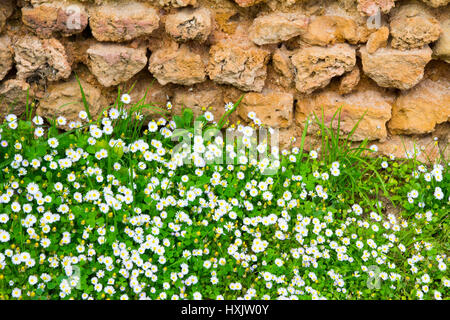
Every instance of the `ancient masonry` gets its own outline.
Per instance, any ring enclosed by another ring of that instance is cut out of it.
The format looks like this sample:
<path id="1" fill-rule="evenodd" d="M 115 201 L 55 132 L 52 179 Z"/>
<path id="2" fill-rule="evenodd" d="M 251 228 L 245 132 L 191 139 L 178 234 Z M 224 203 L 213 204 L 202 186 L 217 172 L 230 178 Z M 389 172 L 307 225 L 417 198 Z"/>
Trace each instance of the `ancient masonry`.
<path id="1" fill-rule="evenodd" d="M 291 137 L 300 138 L 305 119 L 314 112 L 321 113 L 322 107 L 328 122 L 338 107 L 342 107 L 342 132 L 347 133 L 365 112 L 365 116 L 353 138 L 354 142 L 369 138 L 379 146 L 379 152 L 402 157 L 415 146 L 433 159 L 438 155 L 438 143 L 444 148 L 450 141 L 450 0 L 312 0 L 81 0 L 77 1 L 49 0 L 0 0 L 0 114 L 5 116 L 10 105 L 19 105 L 12 111 L 19 115 L 28 92 L 37 98 L 36 113 L 48 118 L 62 115 L 74 121 L 82 108 L 80 94 L 75 75 L 79 75 L 91 107 L 91 113 L 96 115 L 113 101 L 119 87 L 123 92 L 136 83 L 131 95 L 134 100 L 141 99 L 148 88 L 147 101 L 164 104 L 169 98 L 174 105 L 173 112 L 179 112 L 182 105 L 190 107 L 198 114 L 205 107 L 210 107 L 217 119 L 224 113 L 224 103 L 237 100 L 242 93 L 247 93 L 234 118 L 246 123 L 248 111 L 255 111 L 263 123 L 280 129 L 282 143 L 286 145 Z M 307 143 L 313 146 L 317 129 L 311 125 Z M 79 103 L 60 107 L 69 102 Z"/>

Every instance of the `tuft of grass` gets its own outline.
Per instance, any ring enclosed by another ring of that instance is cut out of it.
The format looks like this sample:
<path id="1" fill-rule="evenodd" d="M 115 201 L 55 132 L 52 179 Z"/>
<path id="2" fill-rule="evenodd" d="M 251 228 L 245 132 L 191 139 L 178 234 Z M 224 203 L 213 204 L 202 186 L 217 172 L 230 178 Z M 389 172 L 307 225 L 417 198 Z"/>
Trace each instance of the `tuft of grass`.
<path id="1" fill-rule="evenodd" d="M 351 147 L 352 138 L 360 123 L 363 119 L 366 113 L 361 116 L 353 127 L 346 135 L 342 135 L 341 126 L 341 115 L 342 107 L 339 107 L 333 115 L 328 126 L 325 123 L 324 109 L 322 107 L 322 113 L 319 117 L 314 111 L 314 122 L 318 125 L 321 136 L 321 146 L 320 148 L 321 160 L 330 165 L 334 162 L 339 162 L 341 165 L 341 175 L 339 180 L 339 184 L 335 185 L 336 190 L 341 189 L 346 189 L 351 192 L 351 198 L 354 202 L 357 196 L 368 200 L 367 194 L 371 191 L 367 187 L 366 181 L 373 179 L 377 182 L 376 186 L 377 192 L 379 187 L 385 196 L 388 196 L 386 186 L 379 172 L 379 167 L 380 161 L 376 159 L 369 160 L 363 155 L 371 151 L 367 146 L 369 140 L 365 139 L 356 146 Z M 306 133 L 307 126 L 305 124 L 305 129 L 303 133 L 302 140 Z M 332 126 L 336 119 L 337 121 L 336 129 Z M 306 122 L 308 124 L 309 118 Z"/>

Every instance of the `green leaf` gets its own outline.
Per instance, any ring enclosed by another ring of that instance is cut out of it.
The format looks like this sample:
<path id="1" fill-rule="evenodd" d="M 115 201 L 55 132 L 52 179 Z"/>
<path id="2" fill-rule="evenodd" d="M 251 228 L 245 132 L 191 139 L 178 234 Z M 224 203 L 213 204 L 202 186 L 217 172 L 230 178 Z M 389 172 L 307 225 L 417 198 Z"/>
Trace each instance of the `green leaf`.
<path id="1" fill-rule="evenodd" d="M 103 226 L 105 223 L 105 219 L 102 217 L 96 220 L 96 224 L 99 226 Z"/>
<path id="2" fill-rule="evenodd" d="M 96 148 L 93 146 L 91 145 L 87 147 L 86 150 L 88 153 L 93 154 L 96 152 Z"/>
<path id="3" fill-rule="evenodd" d="M 173 116 L 173 119 L 175 123 L 177 128 L 181 129 L 184 128 L 184 119 L 181 117 L 177 115 Z"/>
<path id="4" fill-rule="evenodd" d="M 187 108 L 183 110 L 183 119 L 185 126 L 190 127 L 194 116 L 192 110 L 188 108 Z"/>

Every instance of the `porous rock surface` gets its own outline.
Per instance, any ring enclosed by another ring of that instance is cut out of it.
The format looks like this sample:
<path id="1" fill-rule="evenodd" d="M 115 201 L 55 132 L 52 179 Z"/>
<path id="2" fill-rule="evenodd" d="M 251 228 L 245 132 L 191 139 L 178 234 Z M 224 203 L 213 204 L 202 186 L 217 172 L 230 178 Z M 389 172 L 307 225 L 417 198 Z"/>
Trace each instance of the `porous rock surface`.
<path id="1" fill-rule="evenodd" d="M 217 122 L 224 113 L 224 104 L 245 95 L 234 117 L 244 123 L 251 122 L 247 114 L 253 110 L 264 124 L 280 129 L 282 147 L 300 139 L 304 121 L 314 113 L 321 114 L 323 108 L 326 122 L 331 125 L 331 116 L 341 107 L 341 134 L 349 133 L 354 125 L 364 115 L 352 139 L 359 141 L 366 138 L 379 143 L 381 152 L 404 156 L 400 146 L 403 142 L 428 141 L 439 131 L 439 137 L 449 137 L 450 73 L 450 0 L 325 0 L 319 3 L 314 0 L 37 0 L 1 0 L 0 5 L 0 73 L 1 117 L 8 112 L 23 113 L 27 95 L 36 100 L 37 112 L 47 118 L 62 115 L 73 121 L 81 108 L 78 84 L 75 77 L 79 70 L 92 113 L 97 116 L 100 109 L 113 101 L 118 88 L 125 91 L 134 86 L 131 96 L 134 103 L 146 93 L 146 102 L 164 106 L 168 99 L 173 103 L 172 113 L 180 113 L 183 107 L 192 108 L 196 116 L 210 109 Z M 311 148 L 316 145 L 312 126 L 306 140 Z M 145 116 L 154 117 L 160 115 L 144 111 Z M 71 108 L 58 106 L 75 101 Z"/>

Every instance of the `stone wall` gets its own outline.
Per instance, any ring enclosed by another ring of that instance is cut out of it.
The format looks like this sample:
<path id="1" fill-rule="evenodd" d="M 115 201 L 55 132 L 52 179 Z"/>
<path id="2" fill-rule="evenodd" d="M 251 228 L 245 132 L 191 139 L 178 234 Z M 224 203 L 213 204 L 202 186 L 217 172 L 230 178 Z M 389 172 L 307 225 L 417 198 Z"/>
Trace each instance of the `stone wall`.
<path id="1" fill-rule="evenodd" d="M 328 123 L 337 108 L 342 106 L 342 133 L 349 132 L 361 116 L 365 115 L 353 137 L 354 142 L 368 138 L 378 143 L 381 153 L 405 156 L 404 147 L 412 148 L 415 144 L 433 158 L 437 156 L 437 142 L 444 148 L 450 140 L 450 0 L 321 0 L 122 0 L 0 0 L 0 96 L 0 112 L 3 116 L 11 105 L 18 105 L 14 112 L 19 114 L 27 91 L 37 98 L 36 113 L 48 118 L 63 115 L 74 121 L 82 107 L 80 94 L 74 74 L 79 76 L 92 108 L 91 113 L 96 115 L 116 98 L 118 86 L 123 92 L 136 83 L 131 95 L 134 100 L 142 98 L 147 90 L 147 101 L 164 105 L 168 98 L 174 105 L 173 112 L 179 112 L 182 105 L 190 107 L 197 113 L 202 112 L 202 107 L 210 107 L 217 119 L 224 113 L 224 103 L 236 100 L 243 92 L 247 93 L 234 118 L 246 123 L 248 111 L 254 111 L 265 124 L 280 128 L 283 146 L 293 137 L 299 138 L 306 118 L 314 112 L 321 113 L 322 106 Z M 308 141 L 314 145 L 316 128 L 311 126 Z"/>

